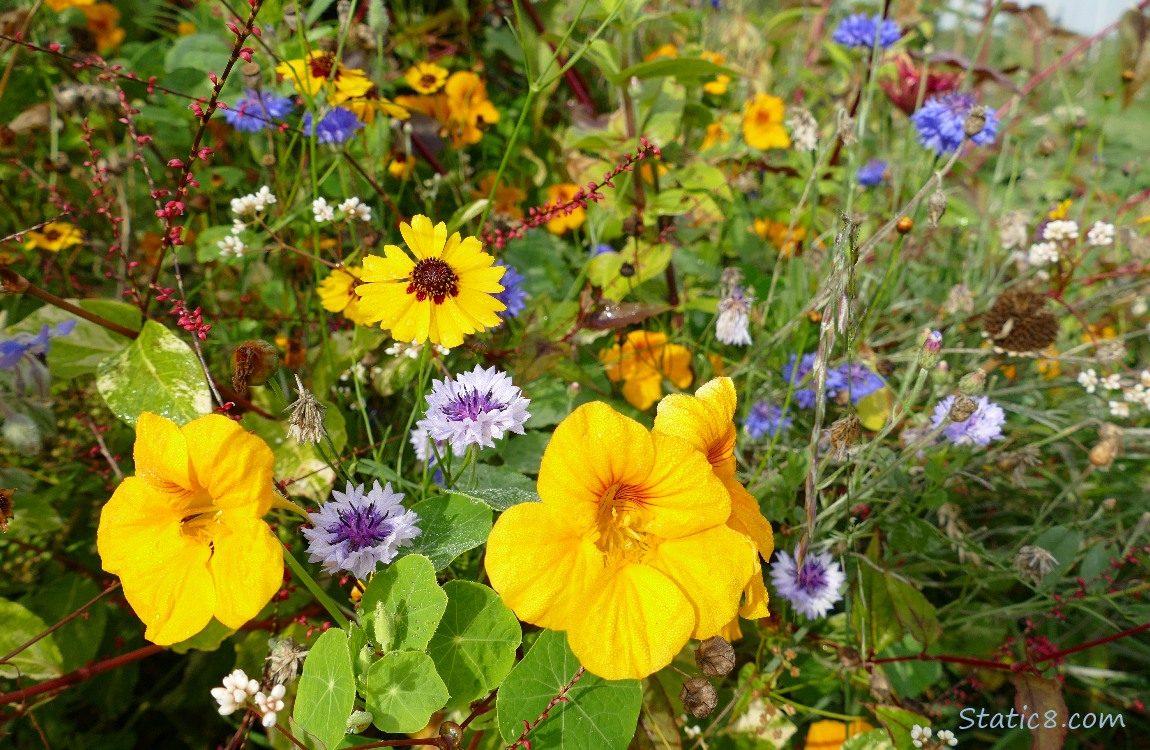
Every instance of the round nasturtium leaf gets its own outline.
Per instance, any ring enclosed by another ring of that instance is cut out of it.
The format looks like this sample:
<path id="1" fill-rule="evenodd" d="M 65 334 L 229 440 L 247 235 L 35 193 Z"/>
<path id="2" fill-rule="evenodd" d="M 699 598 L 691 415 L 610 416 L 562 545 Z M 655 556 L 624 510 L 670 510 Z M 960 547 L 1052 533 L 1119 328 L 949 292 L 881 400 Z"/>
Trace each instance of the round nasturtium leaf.
<path id="1" fill-rule="evenodd" d="M 387 654 L 374 664 L 367 674 L 364 693 L 367 710 L 372 714 L 374 725 L 382 731 L 392 733 L 413 733 L 424 728 L 434 713 L 445 706 L 449 698 L 447 687 L 436 671 L 434 662 L 426 653 L 414 651 L 402 652 L 396 651 Z"/>
<path id="2" fill-rule="evenodd" d="M 361 599 L 360 618 L 368 635 L 381 650 L 418 651 L 426 648 L 437 628 L 448 604 L 448 596 L 437 582 L 433 565 L 429 559 L 421 555 L 410 555 L 400 559 L 371 578 Z"/>
<path id="3" fill-rule="evenodd" d="M 499 686 L 514 664 L 516 650 L 521 643 L 522 633 L 518 620 L 495 591 L 484 585 L 463 581 L 450 581 L 443 586 L 449 600 L 443 618 L 428 648 L 432 658 L 451 695 L 450 706 L 465 706 L 471 701 L 485 696 Z"/>

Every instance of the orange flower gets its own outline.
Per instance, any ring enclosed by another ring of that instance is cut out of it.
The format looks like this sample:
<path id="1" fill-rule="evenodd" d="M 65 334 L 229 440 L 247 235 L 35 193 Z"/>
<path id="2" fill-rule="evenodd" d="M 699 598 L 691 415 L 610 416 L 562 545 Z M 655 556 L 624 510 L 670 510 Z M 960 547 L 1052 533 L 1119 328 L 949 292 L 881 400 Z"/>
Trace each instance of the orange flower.
<path id="1" fill-rule="evenodd" d="M 607 376 L 614 382 L 623 381 L 623 395 L 630 404 L 645 411 L 663 395 L 662 381 L 666 378 L 677 388 L 687 388 L 694 379 L 690 367 L 691 355 L 687 349 L 677 344 L 667 343 L 667 334 L 639 330 L 630 332 L 622 345 L 617 344 L 599 353 L 600 362 L 607 368 Z"/>
<path id="2" fill-rule="evenodd" d="M 730 142 L 730 135 L 723 126 L 722 121 L 717 121 L 710 124 L 706 127 L 705 135 L 700 150 L 705 151 L 719 144 Z"/>
<path id="3" fill-rule="evenodd" d="M 526 193 L 521 189 L 502 182 L 495 191 L 493 209 L 495 217 L 505 220 L 521 219 L 524 214 L 519 206 L 527 197 Z M 491 189 L 495 179 L 495 173 L 488 173 L 481 178 L 476 185 L 473 197 L 477 199 L 486 199 L 491 193 Z"/>
<path id="4" fill-rule="evenodd" d="M 820 720 L 812 724 L 809 728 L 804 750 L 839 750 L 848 738 L 873 730 L 874 726 L 863 720 L 854 720 L 849 726 L 843 722 L 832 720 Z"/>
<path id="5" fill-rule="evenodd" d="M 67 8 L 91 6 L 96 0 L 45 0 L 45 4 L 55 12 L 59 12 Z"/>
<path id="6" fill-rule="evenodd" d="M 98 3 L 79 8 L 88 19 L 88 29 L 95 38 L 98 51 L 103 52 L 119 47 L 125 36 L 125 31 L 118 26 L 121 16 L 120 11 L 113 5 L 109 3 Z"/>
<path id="7" fill-rule="evenodd" d="M 704 92 L 714 95 L 721 95 L 727 92 L 731 78 L 726 75 L 718 75 L 714 80 L 704 84 L 703 88 Z M 721 67 L 725 62 L 725 58 L 722 54 L 704 51 L 700 55 L 701 58 Z"/>
<path id="8" fill-rule="evenodd" d="M 477 75 L 469 71 L 458 71 L 449 77 L 441 93 L 431 96 L 402 96 L 395 98 L 398 104 L 436 119 L 443 127 L 445 136 L 450 135 L 453 147 L 458 148 L 477 143 L 482 139 L 483 131 L 479 126 L 497 122 L 500 118 L 499 112 L 487 98 L 485 82 Z"/>
<path id="9" fill-rule="evenodd" d="M 785 110 L 784 102 L 781 98 L 764 94 L 757 94 L 753 99 L 747 102 L 744 107 L 742 131 L 746 142 L 751 147 L 762 150 L 791 147 L 791 140 L 783 125 Z"/>
<path id="10" fill-rule="evenodd" d="M 582 225 L 586 219 L 586 210 L 581 207 L 576 207 L 568 214 L 559 214 L 550 219 L 545 225 L 547 230 L 555 234 L 563 234 Z M 581 186 L 570 183 L 562 183 L 547 187 L 548 203 L 552 204 L 569 202 L 578 192 Z"/>
<path id="11" fill-rule="evenodd" d="M 767 218 L 760 219 L 756 218 L 753 224 L 752 231 L 760 237 L 768 240 L 786 257 L 790 257 L 799 249 L 806 234 L 806 228 L 799 226 L 788 232 L 789 223 L 777 222 Z"/>
<path id="12" fill-rule="evenodd" d="M 665 44 L 644 56 L 644 61 L 651 61 L 660 58 L 678 58 L 678 48 L 672 44 Z"/>

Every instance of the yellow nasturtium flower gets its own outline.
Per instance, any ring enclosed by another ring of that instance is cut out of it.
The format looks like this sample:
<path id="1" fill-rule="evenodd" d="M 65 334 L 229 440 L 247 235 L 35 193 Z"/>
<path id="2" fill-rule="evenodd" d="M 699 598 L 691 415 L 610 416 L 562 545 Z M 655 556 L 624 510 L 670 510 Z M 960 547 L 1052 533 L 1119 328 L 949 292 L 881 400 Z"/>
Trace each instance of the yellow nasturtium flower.
<path id="1" fill-rule="evenodd" d="M 754 571 L 754 547 L 748 538 L 725 525 L 731 509 L 730 496 L 702 453 L 682 438 L 649 430 L 599 401 L 580 406 L 558 425 L 544 453 L 538 479 L 540 502 L 515 505 L 501 515 L 489 537 L 485 563 L 490 582 L 521 620 L 549 629 L 566 631 L 571 650 L 589 672 L 609 680 L 643 678 L 666 666 L 690 639 L 714 636 L 735 616 L 743 590 Z"/>
<path id="2" fill-rule="evenodd" d="M 507 307 L 494 296 L 505 289 L 499 282 L 507 268 L 494 265 L 494 258 L 483 251 L 482 244 L 474 237 L 461 238 L 458 232 L 448 237 L 446 223 L 433 224 L 427 216 L 416 215 L 410 224 L 400 223 L 400 231 L 415 260 L 394 245 L 385 245 L 385 257 L 370 255 L 363 259 L 362 283 L 354 288 L 360 296 L 359 308 L 369 323 L 377 322 L 398 341 L 421 343 L 428 341 L 450 348 L 462 345 L 464 335 L 499 325 L 498 313 Z"/>
<path id="3" fill-rule="evenodd" d="M 691 357 L 690 351 L 678 344 L 668 343 L 666 333 L 639 330 L 630 332 L 622 345 L 617 344 L 600 352 L 599 360 L 607 369 L 607 375 L 612 382 L 623 381 L 622 394 L 630 404 L 641 410 L 646 410 L 663 395 L 662 381 L 665 377 L 678 388 L 686 388 L 691 384 L 693 377 L 690 367 Z"/>
<path id="4" fill-rule="evenodd" d="M 788 148 L 792 145 L 790 138 L 783 124 L 786 106 L 781 98 L 764 94 L 757 94 L 753 99 L 747 102 L 744 107 L 742 128 L 744 139 L 749 146 L 762 150 L 777 148 Z"/>
<path id="5" fill-rule="evenodd" d="M 101 512 L 96 543 L 104 570 L 120 577 L 126 599 L 146 626 L 145 638 L 161 646 L 185 640 L 201 631 L 213 617 L 228 627 L 238 628 L 257 615 L 282 584 L 284 550 L 262 518 L 274 504 L 273 455 L 266 443 L 223 415 L 207 415 L 180 427 L 163 417 L 145 411 L 137 422 L 134 452 L 136 475 L 123 480 Z"/>
<path id="6" fill-rule="evenodd" d="M 829 720 L 821 720 L 811 724 L 807 736 L 804 750 L 839 750 L 848 738 L 873 730 L 874 726 L 863 720 L 853 720 L 849 726 L 841 721 Z"/>
<path id="7" fill-rule="evenodd" d="M 737 433 L 733 418 L 737 404 L 737 396 L 732 379 L 719 376 L 699 388 L 694 395 L 671 394 L 663 398 L 659 404 L 654 425 L 654 431 L 680 437 L 706 456 L 714 472 L 729 493 L 732 511 L 725 523 L 728 527 L 754 542 L 759 557 L 754 557 L 754 571 L 744 591 L 745 601 L 738 614 L 747 619 L 755 619 L 768 616 L 768 594 L 762 579 L 760 557 L 765 563 L 774 551 L 773 533 L 769 521 L 763 516 L 758 502 L 736 478 L 736 462 L 734 451 Z M 722 632 L 730 641 L 740 636 L 737 618 L 732 618 Z"/>

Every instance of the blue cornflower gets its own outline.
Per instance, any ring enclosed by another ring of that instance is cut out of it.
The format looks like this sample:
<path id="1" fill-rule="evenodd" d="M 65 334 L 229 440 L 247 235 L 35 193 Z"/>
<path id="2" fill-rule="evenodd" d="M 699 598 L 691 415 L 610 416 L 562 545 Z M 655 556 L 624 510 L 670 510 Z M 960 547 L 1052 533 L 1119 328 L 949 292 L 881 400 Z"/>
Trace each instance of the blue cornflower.
<path id="1" fill-rule="evenodd" d="M 402 504 L 404 494 L 393 492 L 390 482 L 382 489 L 376 480 L 370 492 L 365 493 L 363 484 L 355 487 L 348 481 L 345 492 L 333 491 L 333 500 L 326 502 L 318 512 L 307 514 L 314 527 L 302 530 L 308 542 L 309 562 L 323 562 L 325 571 L 345 570 L 361 580 L 366 580 L 382 564 L 390 563 L 397 555 L 399 547 L 410 545 L 412 539 L 422 533 L 416 525 L 420 518 L 412 511 L 404 511 Z"/>
<path id="2" fill-rule="evenodd" d="M 803 354 L 800 360 L 797 355 L 792 354 L 788 363 L 782 367 L 782 375 L 785 381 L 796 386 L 802 383 L 813 368 L 815 353 Z M 792 397 L 795 403 L 802 409 L 812 409 L 815 404 L 815 390 L 808 388 L 794 390 Z"/>
<path id="3" fill-rule="evenodd" d="M 956 445 L 973 445 L 986 446 L 993 440 L 1003 438 L 1002 427 L 1005 421 L 1005 414 L 1002 408 L 991 402 L 985 395 L 973 398 L 978 408 L 963 422 L 952 422 L 948 424 L 943 433 L 949 441 Z M 952 395 L 939 402 L 933 411 L 931 420 L 935 429 L 947 419 L 956 397 Z"/>
<path id="4" fill-rule="evenodd" d="M 856 177 L 860 186 L 868 187 L 880 185 L 885 182 L 888 166 L 886 162 L 878 159 L 872 159 L 856 171 Z"/>
<path id="5" fill-rule="evenodd" d="M 910 117 L 917 129 L 919 142 L 925 147 L 932 149 L 939 155 L 956 151 L 962 145 L 964 138 L 964 124 L 975 102 L 973 95 L 961 93 L 949 93 L 933 97 L 924 104 L 922 108 Z M 981 131 L 970 138 L 976 145 L 987 145 L 993 142 L 996 136 L 999 122 L 992 108 L 987 108 L 985 125 Z"/>
<path id="6" fill-rule="evenodd" d="M 322 144 L 341 144 L 354 137 L 356 130 L 365 126 L 354 113 L 342 107 L 336 107 L 325 114 L 317 125 L 313 127 L 312 113 L 308 112 L 304 116 L 302 126 L 305 133 L 317 138 L 318 142 Z"/>
<path id="7" fill-rule="evenodd" d="M 751 437 L 758 440 L 765 436 L 773 437 L 781 431 L 789 428 L 792 422 L 781 408 L 765 401 L 761 401 L 754 404 L 743 423 Z"/>
<path id="8" fill-rule="evenodd" d="M 502 439 L 507 432 L 525 435 L 523 425 L 530 415 L 527 409 L 530 403 L 508 375 L 492 367 L 486 370 L 477 364 L 473 371 L 462 373 L 453 379 L 433 380 L 432 391 L 427 397 L 428 408 L 424 418 L 417 422 L 417 427 L 424 428 L 432 440 L 449 442 L 456 451 L 471 445 L 494 448 L 494 441 Z"/>
<path id="9" fill-rule="evenodd" d="M 17 333 L 10 340 L 0 341 L 0 369 L 8 369 L 16 367 L 23 360 L 34 361 L 34 357 L 46 354 L 50 347 L 50 339 L 69 334 L 78 322 L 74 320 L 67 320 L 53 327 L 43 325 L 39 334 L 35 336 L 29 333 Z"/>
<path id="10" fill-rule="evenodd" d="M 857 405 L 859 401 L 884 387 L 884 382 L 880 377 L 863 364 L 857 363 L 846 363 L 828 372 L 827 383 L 827 394 L 829 399 L 837 396 L 839 391 L 848 391 L 852 402 Z"/>
<path id="11" fill-rule="evenodd" d="M 284 97 L 278 97 L 271 93 L 252 90 L 247 90 L 244 97 L 236 102 L 234 107 L 224 110 L 224 117 L 227 123 L 237 130 L 244 132 L 257 132 L 273 127 L 276 120 L 281 119 L 293 110 L 295 105 L 292 99 Z"/>
<path id="12" fill-rule="evenodd" d="M 809 619 L 820 619 L 826 616 L 842 598 L 841 590 L 846 580 L 843 570 L 829 553 L 807 553 L 801 567 L 797 563 L 797 550 L 794 557 L 784 551 L 778 551 L 776 560 L 771 566 L 771 578 L 778 596 L 790 602 L 797 611 Z"/>
<path id="13" fill-rule="evenodd" d="M 593 246 L 590 251 L 590 257 L 595 257 L 604 253 L 615 252 L 615 250 L 610 244 L 600 243 Z"/>
<path id="14" fill-rule="evenodd" d="M 523 310 L 528 296 L 522 285 L 525 279 L 514 266 L 508 266 L 502 260 L 495 262 L 495 266 L 505 266 L 507 269 L 500 281 L 505 291 L 492 295 L 498 300 L 504 304 L 507 309 L 500 315 L 504 319 L 518 316 Z"/>
<path id="15" fill-rule="evenodd" d="M 864 48 L 869 49 L 873 47 L 877 34 L 879 47 L 885 49 L 891 46 L 901 38 L 901 32 L 897 23 L 893 21 L 883 19 L 881 15 L 869 17 L 864 14 L 854 14 L 842 20 L 834 32 L 832 37 L 834 42 L 852 48 Z"/>

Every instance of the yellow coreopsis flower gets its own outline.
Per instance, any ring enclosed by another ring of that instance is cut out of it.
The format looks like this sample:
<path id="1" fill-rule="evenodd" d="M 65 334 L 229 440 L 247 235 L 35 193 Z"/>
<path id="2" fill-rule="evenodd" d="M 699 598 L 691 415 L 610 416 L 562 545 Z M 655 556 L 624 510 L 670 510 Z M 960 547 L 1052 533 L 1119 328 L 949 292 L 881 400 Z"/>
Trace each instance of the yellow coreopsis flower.
<path id="1" fill-rule="evenodd" d="M 568 214 L 561 213 L 554 216 L 546 222 L 545 226 L 547 230 L 555 234 L 563 234 L 580 226 L 586 221 L 586 211 L 582 206 L 577 206 Z M 581 186 L 571 183 L 563 183 L 550 186 L 546 189 L 549 204 L 561 204 L 570 202 L 579 191 Z"/>
<path id="2" fill-rule="evenodd" d="M 715 636 L 737 611 L 739 598 L 753 570 L 754 549 L 747 538 L 724 525 L 731 508 L 729 495 L 707 462 L 706 457 L 681 438 L 648 430 L 599 401 L 580 406 L 558 425 L 544 453 L 537 482 L 541 502 L 516 505 L 504 512 L 489 536 L 485 565 L 492 585 L 521 620 L 547 628 L 566 631 L 571 649 L 589 672 L 610 680 L 642 678 L 666 666 L 690 639 Z"/>
<path id="3" fill-rule="evenodd" d="M 428 341 L 450 348 L 461 345 L 465 335 L 499 325 L 499 312 L 507 308 L 494 295 L 505 290 L 499 282 L 506 270 L 505 266 L 493 266 L 494 258 L 483 251 L 481 243 L 474 237 L 461 238 L 458 232 L 448 237 L 446 223 L 433 224 L 427 216 L 416 215 L 410 224 L 400 223 L 400 231 L 415 260 L 394 245 L 384 246 L 385 258 L 372 255 L 364 257 L 361 284 L 354 289 L 361 297 L 360 306 L 368 322 L 377 322 L 398 341 L 421 343 Z"/>
<path id="4" fill-rule="evenodd" d="M 375 85 L 367 78 L 363 70 L 344 67 L 335 57 L 334 52 L 317 50 L 311 50 L 305 58 L 285 61 L 276 66 L 276 71 L 293 85 L 296 91 L 307 96 L 315 96 L 326 89 L 329 104 L 337 106 L 349 100 L 355 100 L 365 98 Z"/>
<path id="5" fill-rule="evenodd" d="M 104 2 L 88 5 L 79 8 L 87 18 L 88 29 L 95 39 L 98 51 L 103 52 L 116 48 L 122 43 L 127 32 L 118 25 L 121 18 L 121 13 L 117 7 L 109 3 Z"/>
<path id="6" fill-rule="evenodd" d="M 70 223 L 62 222 L 50 222 L 39 231 L 30 231 L 25 233 L 25 249 L 41 249 L 53 252 L 80 244 L 83 240 L 79 229 Z"/>
<path id="7" fill-rule="evenodd" d="M 859 720 L 852 721 L 849 726 L 841 721 L 829 720 L 819 720 L 810 726 L 805 743 L 804 750 L 839 750 L 848 738 L 873 730 L 874 726 L 865 721 Z"/>
<path id="8" fill-rule="evenodd" d="M 368 125 L 373 123 L 377 112 L 401 120 L 406 120 L 411 116 L 408 109 L 379 95 L 377 88 L 373 86 L 365 96 L 343 98 L 339 105 L 355 114 L 358 119 Z"/>
<path id="9" fill-rule="evenodd" d="M 679 344 L 667 343 L 667 334 L 640 330 L 629 333 L 622 345 L 617 344 L 599 353 L 600 362 L 607 368 L 607 376 L 614 382 L 624 381 L 622 393 L 630 404 L 645 411 L 663 395 L 662 382 L 664 378 L 668 379 L 678 388 L 684 388 L 690 385 L 693 378 L 690 366 L 691 356 L 689 350 Z"/>
<path id="10" fill-rule="evenodd" d="M 432 94 L 437 92 L 444 84 L 448 77 L 448 70 L 436 64 L 428 62 L 420 62 L 408 69 L 404 77 L 407 83 L 420 94 Z"/>
<path id="11" fill-rule="evenodd" d="M 745 141 L 749 146 L 762 150 L 791 147 L 791 140 L 783 125 L 785 107 L 782 98 L 758 93 L 753 99 L 747 102 L 744 107 L 742 129 Z"/>
<path id="12" fill-rule="evenodd" d="M 273 455 L 266 443 L 226 417 L 216 414 L 204 416 L 181 427 L 163 417 L 145 411 L 137 421 L 134 454 L 137 475 L 125 479 L 102 509 L 96 541 L 103 569 L 120 577 L 126 599 L 146 626 L 145 639 L 160 645 L 170 645 L 194 636 L 214 617 L 228 627 L 238 628 L 257 615 L 282 584 L 283 549 L 262 518 L 273 505 Z"/>
<path id="13" fill-rule="evenodd" d="M 707 457 L 712 469 L 729 493 L 731 501 L 731 513 L 726 522 L 727 526 L 745 536 L 753 542 L 763 562 L 768 561 L 774 550 L 773 532 L 769 521 L 763 516 L 758 502 L 736 478 L 736 461 L 734 454 L 737 431 L 733 419 L 737 404 L 737 395 L 732 379 L 725 377 L 717 377 L 700 387 L 693 396 L 682 394 L 671 394 L 663 398 L 658 406 L 654 431 L 676 436 L 688 442 Z M 761 574 L 761 564 L 756 556 L 753 573 L 744 592 L 745 601 L 738 614 L 748 620 L 768 616 L 768 596 Z M 737 618 L 732 618 L 723 632 L 729 641 L 740 636 Z"/>
<path id="14" fill-rule="evenodd" d="M 368 325 L 367 313 L 364 311 L 361 298 L 356 294 L 355 289 L 360 282 L 364 270 L 359 266 L 335 268 L 316 288 L 324 309 L 333 312 L 340 312 L 349 320 L 358 325 Z"/>
<path id="15" fill-rule="evenodd" d="M 726 93 L 731 79 L 728 75 L 719 74 L 714 80 L 703 85 L 704 92 L 714 95 L 721 95 Z M 721 66 L 725 64 L 725 56 L 721 54 L 707 51 L 703 51 L 700 55 L 701 58 L 716 65 Z"/>

